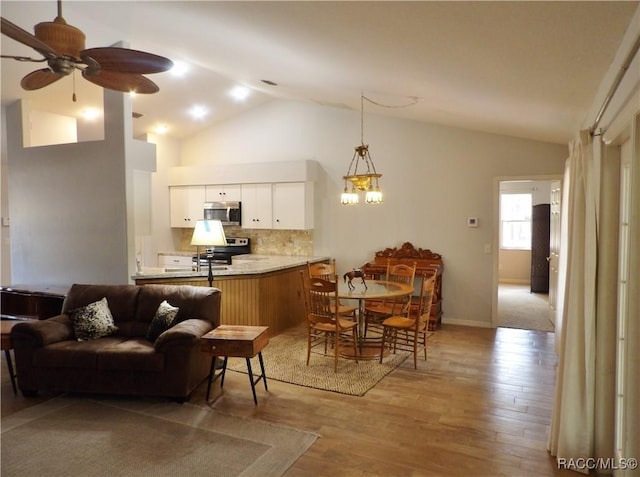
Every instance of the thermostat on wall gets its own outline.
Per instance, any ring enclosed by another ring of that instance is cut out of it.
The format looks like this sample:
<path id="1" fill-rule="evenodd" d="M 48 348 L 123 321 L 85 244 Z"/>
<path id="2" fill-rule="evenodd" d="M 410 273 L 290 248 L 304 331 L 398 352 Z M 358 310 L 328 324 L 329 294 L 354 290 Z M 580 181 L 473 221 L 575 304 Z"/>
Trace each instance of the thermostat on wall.
<path id="1" fill-rule="evenodd" d="M 470 227 L 478 227 L 478 218 L 476 217 L 468 217 L 467 220 L 467 226 Z"/>

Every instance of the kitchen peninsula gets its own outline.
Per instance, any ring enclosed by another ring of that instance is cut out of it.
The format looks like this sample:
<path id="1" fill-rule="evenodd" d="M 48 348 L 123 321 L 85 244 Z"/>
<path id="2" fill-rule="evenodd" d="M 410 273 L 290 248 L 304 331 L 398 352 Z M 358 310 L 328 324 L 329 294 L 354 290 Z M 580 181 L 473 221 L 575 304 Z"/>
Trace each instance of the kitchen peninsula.
<path id="1" fill-rule="evenodd" d="M 214 281 L 213 286 L 222 290 L 221 317 L 221 324 L 234 325 L 268 326 L 272 334 L 276 334 L 288 328 L 304 321 L 304 306 L 300 275 L 300 271 L 306 272 L 308 263 L 328 261 L 328 257 L 282 256 L 248 254 L 235 256 L 230 265 L 214 265 L 213 270 Z M 132 277 L 137 285 L 158 284 L 166 284 L 208 286 L 208 268 L 203 266 L 201 271 L 174 271 L 166 272 L 161 269 L 153 269 L 143 270 Z"/>

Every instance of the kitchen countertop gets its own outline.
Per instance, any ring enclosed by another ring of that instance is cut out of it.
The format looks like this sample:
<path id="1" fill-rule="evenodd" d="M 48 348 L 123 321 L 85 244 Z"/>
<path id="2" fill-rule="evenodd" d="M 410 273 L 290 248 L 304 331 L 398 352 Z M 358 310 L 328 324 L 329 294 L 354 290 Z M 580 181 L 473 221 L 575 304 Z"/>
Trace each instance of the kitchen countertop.
<path id="1" fill-rule="evenodd" d="M 232 256 L 232 265 L 227 265 L 213 264 L 212 269 L 213 276 L 232 276 L 261 274 L 285 269 L 322 261 L 330 259 L 327 257 L 305 256 L 287 256 L 247 254 Z M 197 277 L 208 277 L 208 266 L 202 266 L 201 272 L 188 270 L 178 271 L 167 271 L 163 268 L 153 267 L 143 267 L 142 271 L 131 277 L 135 280 L 138 279 L 151 279 Z"/>
<path id="2" fill-rule="evenodd" d="M 195 250 L 193 251 L 172 251 L 166 252 L 168 251 L 162 251 L 158 252 L 158 255 L 167 256 L 187 256 L 192 257 L 196 254 Z"/>

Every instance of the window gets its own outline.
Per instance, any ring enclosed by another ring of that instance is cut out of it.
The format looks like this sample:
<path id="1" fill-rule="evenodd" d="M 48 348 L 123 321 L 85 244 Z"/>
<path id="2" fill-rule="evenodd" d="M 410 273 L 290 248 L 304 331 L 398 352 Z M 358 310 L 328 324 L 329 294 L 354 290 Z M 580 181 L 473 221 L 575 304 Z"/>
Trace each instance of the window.
<path id="1" fill-rule="evenodd" d="M 529 193 L 524 194 L 516 193 L 502 193 L 500 197 L 500 220 L 501 224 L 500 243 L 501 248 L 512 249 L 531 250 L 531 226 L 532 204 L 532 195 Z"/>

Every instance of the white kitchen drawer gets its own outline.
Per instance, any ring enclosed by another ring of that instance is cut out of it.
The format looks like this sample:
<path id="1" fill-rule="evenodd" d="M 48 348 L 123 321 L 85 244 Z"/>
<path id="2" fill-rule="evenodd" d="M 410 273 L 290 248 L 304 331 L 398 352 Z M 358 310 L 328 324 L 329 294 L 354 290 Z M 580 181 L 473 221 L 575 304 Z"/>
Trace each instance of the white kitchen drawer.
<path id="1" fill-rule="evenodd" d="M 174 268 L 178 267 L 183 268 L 192 268 L 193 264 L 192 256 L 188 255 L 172 255 L 160 254 L 158 257 L 159 266 L 166 268 Z"/>

